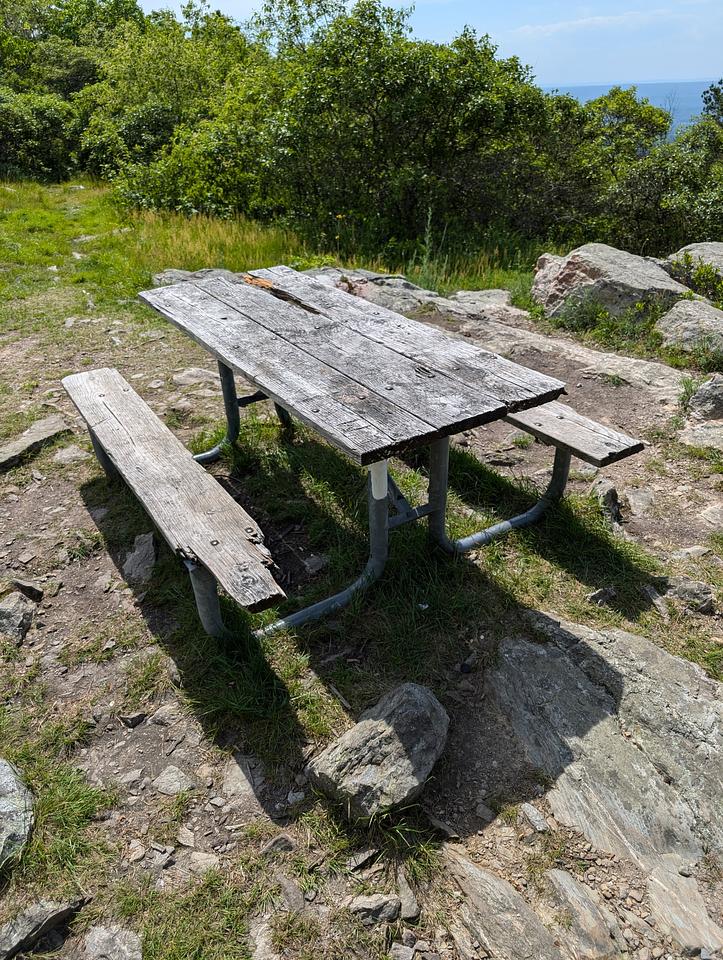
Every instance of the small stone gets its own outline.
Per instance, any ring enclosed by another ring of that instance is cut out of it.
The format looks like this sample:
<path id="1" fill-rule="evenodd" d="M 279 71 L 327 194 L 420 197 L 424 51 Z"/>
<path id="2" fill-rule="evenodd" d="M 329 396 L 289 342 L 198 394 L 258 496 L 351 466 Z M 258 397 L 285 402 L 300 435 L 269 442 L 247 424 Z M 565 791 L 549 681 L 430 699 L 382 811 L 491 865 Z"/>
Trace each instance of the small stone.
<path id="1" fill-rule="evenodd" d="M 159 793 L 169 796 L 174 796 L 184 791 L 191 790 L 195 785 L 191 778 L 177 767 L 169 764 L 153 782 L 153 785 Z"/>
<path id="2" fill-rule="evenodd" d="M 408 946 L 398 943 L 394 943 L 391 947 L 389 955 L 392 960 L 414 960 L 415 952 L 413 947 Z"/>
<path id="3" fill-rule="evenodd" d="M 182 824 L 179 828 L 177 835 L 177 841 L 179 845 L 191 848 L 195 846 L 195 834 L 187 827 Z"/>
<path id="4" fill-rule="evenodd" d="M 91 927 L 85 935 L 77 955 L 78 960 L 142 960 L 142 947 L 140 937 L 135 933 L 116 925 L 111 926 L 99 926 Z"/>
<path id="5" fill-rule="evenodd" d="M 599 607 L 607 605 L 617 597 L 617 590 L 612 586 L 605 586 L 587 595 L 586 601 Z"/>
<path id="6" fill-rule="evenodd" d="M 544 833 L 549 832 L 549 827 L 546 819 L 542 813 L 530 803 L 526 802 L 521 805 L 520 809 L 535 831 L 539 833 Z"/>
<path id="7" fill-rule="evenodd" d="M 400 898 L 395 895 L 378 894 L 355 896 L 348 905 L 350 911 L 359 918 L 364 926 L 371 927 L 383 922 L 392 923 L 398 918 L 401 907 Z"/>
<path id="8" fill-rule="evenodd" d="M 135 768 L 119 776 L 118 779 L 119 783 L 129 786 L 139 783 L 143 774 L 143 768 Z"/>
<path id="9" fill-rule="evenodd" d="M 31 626 L 36 610 L 35 605 L 25 596 L 19 592 L 13 592 L 0 601 L 0 634 L 4 634 L 19 645 L 25 638 Z"/>
<path id="10" fill-rule="evenodd" d="M 475 808 L 476 815 L 486 823 L 491 823 L 496 819 L 496 815 L 490 807 L 483 803 L 478 803 Z"/>
<path id="11" fill-rule="evenodd" d="M 218 856 L 211 853 L 199 851 L 194 851 L 190 857 L 190 869 L 193 874 L 202 874 L 210 870 L 218 868 L 220 861 Z"/>
<path id="12" fill-rule="evenodd" d="M 268 841 L 261 847 L 260 856 L 274 856 L 283 853 L 292 852 L 295 848 L 295 844 L 292 838 L 287 833 L 280 833 Z"/>
<path id="13" fill-rule="evenodd" d="M 127 857 L 130 863 L 137 863 L 143 860 L 146 854 L 146 849 L 142 843 L 136 839 L 130 841 Z"/>
<path id="14" fill-rule="evenodd" d="M 12 579 L 13 586 L 29 599 L 37 604 L 42 600 L 44 595 L 44 591 L 41 585 L 34 581 L 18 579 Z"/>
<path id="15" fill-rule="evenodd" d="M 137 711 L 120 715 L 119 718 L 123 725 L 131 729 L 136 727 L 144 721 L 146 717 L 146 713 L 142 711 Z"/>
<path id="16" fill-rule="evenodd" d="M 218 383 L 218 375 L 216 372 L 201 368 L 189 368 L 178 373 L 174 374 L 172 378 L 174 383 L 180 386 L 186 386 L 209 382 Z"/>
<path id="17" fill-rule="evenodd" d="M 90 454 L 76 445 L 72 444 L 58 450 L 53 456 L 53 461 L 62 465 L 66 465 L 86 461 L 90 459 Z"/>
<path id="18" fill-rule="evenodd" d="M 416 921 L 419 917 L 421 911 L 415 895 L 411 887 L 408 882 L 406 874 L 403 868 L 400 868 L 397 875 L 397 885 L 401 906 L 399 915 L 402 920 L 410 922 Z"/>
<path id="19" fill-rule="evenodd" d="M 153 532 L 139 535 L 135 538 L 133 548 L 128 554 L 122 568 L 125 579 L 130 583 L 145 584 L 150 580 L 156 560 L 156 552 Z"/>
<path id="20" fill-rule="evenodd" d="M 347 869 L 351 872 L 359 870 L 365 867 L 374 859 L 378 856 L 380 852 L 378 848 L 367 848 L 356 853 L 349 857 L 346 863 Z"/>
<path id="21" fill-rule="evenodd" d="M 608 478 L 603 476 L 594 480 L 590 488 L 590 493 L 598 500 L 603 514 L 610 524 L 614 526 L 621 523 L 622 517 L 618 492 L 614 485 Z"/>

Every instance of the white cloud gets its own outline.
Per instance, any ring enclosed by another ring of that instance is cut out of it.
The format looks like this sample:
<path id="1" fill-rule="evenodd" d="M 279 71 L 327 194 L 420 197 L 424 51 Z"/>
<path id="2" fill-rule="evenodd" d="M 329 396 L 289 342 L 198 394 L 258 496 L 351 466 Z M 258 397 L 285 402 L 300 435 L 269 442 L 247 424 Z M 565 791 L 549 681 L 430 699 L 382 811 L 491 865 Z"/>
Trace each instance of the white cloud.
<path id="1" fill-rule="evenodd" d="M 556 34 L 621 27 L 638 27 L 645 26 L 665 20 L 674 20 L 682 18 L 680 13 L 667 9 L 658 9 L 645 11 L 628 11 L 624 13 L 615 15 L 599 15 L 545 24 L 527 24 L 515 29 L 512 33 L 520 36 L 533 36 L 542 37 L 551 36 Z"/>

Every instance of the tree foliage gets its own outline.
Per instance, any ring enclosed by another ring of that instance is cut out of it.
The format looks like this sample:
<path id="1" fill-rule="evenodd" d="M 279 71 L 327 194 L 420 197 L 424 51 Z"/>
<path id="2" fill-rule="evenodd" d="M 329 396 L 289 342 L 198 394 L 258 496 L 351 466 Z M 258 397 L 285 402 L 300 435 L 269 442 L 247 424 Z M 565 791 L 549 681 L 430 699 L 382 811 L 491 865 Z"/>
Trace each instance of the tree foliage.
<path id="1" fill-rule="evenodd" d="M 585 105 L 568 96 L 544 93 L 517 58 L 500 58 L 491 39 L 467 30 L 447 45 L 420 41 L 411 35 L 407 14 L 387 7 L 379 0 L 268 0 L 261 13 L 242 27 L 203 6 L 188 4 L 179 18 L 167 11 L 143 15 L 135 0 L 0 0 L 0 54 L 3 62 L 0 139 L 1 169 L 57 178 L 75 166 L 115 179 L 120 196 L 131 205 L 285 220 L 322 246 L 406 253 L 421 244 L 469 246 L 492 234 L 571 241 L 600 239 L 654 254 L 688 241 L 720 237 L 722 200 L 721 83 L 705 92 L 705 118 L 670 141 L 670 115 L 621 87 Z"/>

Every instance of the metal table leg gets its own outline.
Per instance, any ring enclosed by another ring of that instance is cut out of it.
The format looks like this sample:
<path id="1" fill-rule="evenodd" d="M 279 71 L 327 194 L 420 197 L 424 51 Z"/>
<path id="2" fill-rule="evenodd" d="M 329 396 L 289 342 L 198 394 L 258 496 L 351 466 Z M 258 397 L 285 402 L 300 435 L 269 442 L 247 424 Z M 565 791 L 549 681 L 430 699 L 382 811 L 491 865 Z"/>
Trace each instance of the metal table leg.
<path id="1" fill-rule="evenodd" d="M 265 636 L 284 629 L 297 627 L 309 621 L 318 619 L 347 606 L 356 594 L 364 590 L 382 574 L 388 557 L 388 542 L 389 520 L 387 462 L 383 461 L 370 466 L 368 482 L 369 524 L 369 557 L 365 568 L 361 575 L 345 589 L 334 595 L 315 604 L 279 620 L 256 632 L 258 636 Z"/>
<path id="2" fill-rule="evenodd" d="M 227 421 L 227 431 L 224 440 L 208 451 L 195 455 L 194 458 L 198 463 L 207 464 L 215 462 L 220 458 L 222 449 L 227 444 L 233 445 L 238 438 L 240 429 L 239 402 L 236 391 L 234 374 L 231 369 L 220 361 L 218 361 L 218 366 L 223 396 L 225 412 Z"/>
<path id="3" fill-rule="evenodd" d="M 498 539 L 515 529 L 527 526 L 539 520 L 547 509 L 562 497 L 568 478 L 571 457 L 568 452 L 556 448 L 552 476 L 545 493 L 535 505 L 525 512 L 510 519 L 502 521 L 472 535 L 453 541 L 446 534 L 446 510 L 448 482 L 449 438 L 443 438 L 430 445 L 429 502 L 433 509 L 429 516 L 429 531 L 431 540 L 451 555 L 459 555 Z"/>

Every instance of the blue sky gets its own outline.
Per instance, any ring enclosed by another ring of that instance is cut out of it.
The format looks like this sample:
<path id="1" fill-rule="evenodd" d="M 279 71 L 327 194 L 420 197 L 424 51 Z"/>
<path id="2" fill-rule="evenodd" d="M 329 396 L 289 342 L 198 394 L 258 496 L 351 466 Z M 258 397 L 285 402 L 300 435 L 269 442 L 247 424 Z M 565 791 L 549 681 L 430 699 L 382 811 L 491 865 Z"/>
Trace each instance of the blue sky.
<path id="1" fill-rule="evenodd" d="M 516 55 L 533 68 L 539 83 L 547 85 L 673 80 L 715 79 L 723 75 L 723 0 L 608 0 L 604 3 L 576 3 L 569 0 L 536 0 L 417 0 L 412 18 L 415 34 L 426 39 L 448 41 L 467 24 L 492 37 L 503 55 Z M 258 0 L 211 0 L 211 6 L 237 19 L 245 19 L 259 4 Z M 176 0 L 141 0 L 145 9 L 180 5 Z M 389 0 L 391 6 L 410 6 L 398 0 Z"/>

